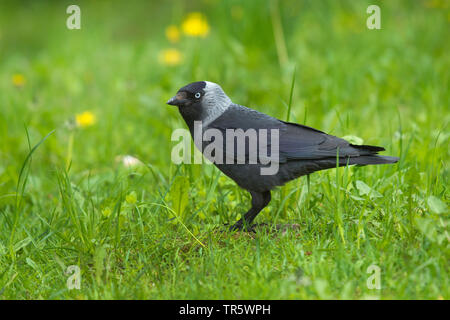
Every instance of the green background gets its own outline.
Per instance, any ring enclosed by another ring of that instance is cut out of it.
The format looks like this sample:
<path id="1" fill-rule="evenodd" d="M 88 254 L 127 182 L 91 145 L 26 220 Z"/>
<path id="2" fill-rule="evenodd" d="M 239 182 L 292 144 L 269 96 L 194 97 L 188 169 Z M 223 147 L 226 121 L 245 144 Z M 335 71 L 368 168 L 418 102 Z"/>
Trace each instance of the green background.
<path id="1" fill-rule="evenodd" d="M 68 1 L 1 1 L 0 12 L 0 299 L 407 299 L 449 299 L 448 168 L 449 146 L 449 1 L 208 1 L 76 1 L 81 9 L 81 30 L 66 29 Z M 299 225 L 296 229 L 278 233 L 266 228 L 255 234 L 227 233 L 222 225 L 237 220 L 250 205 L 250 196 L 210 165 L 173 165 L 170 159 L 172 130 L 186 127 L 176 109 L 164 104 L 180 87 L 192 81 L 207 80 L 219 83 L 234 102 L 286 120 L 294 74 L 290 119 L 338 136 L 357 136 L 367 144 L 385 146 L 387 155 L 400 156 L 399 164 L 330 170 L 300 178 L 273 192 L 271 204 L 257 217 L 257 222 Z M 167 25 L 180 26 L 189 12 L 203 12 L 211 28 L 207 38 L 182 36 L 174 45 L 164 36 Z M 368 30 L 366 8 L 373 3 L 381 7 L 381 30 Z M 81 268 L 81 290 L 68 290 L 65 271 L 72 264 Z M 167 66 L 158 59 L 163 49 L 175 48 L 183 55 L 180 65 Z M 85 128 L 74 128 L 74 116 L 88 110 L 96 115 L 97 123 Z M 381 290 L 370 289 L 367 284 L 371 264 L 380 267 Z M 119 162 L 122 155 L 132 155 L 144 163 L 128 169 Z M 26 82 L 21 86 L 13 85 L 13 75 L 22 74 Z M 50 131 L 55 130 L 28 158 L 31 149 Z"/>

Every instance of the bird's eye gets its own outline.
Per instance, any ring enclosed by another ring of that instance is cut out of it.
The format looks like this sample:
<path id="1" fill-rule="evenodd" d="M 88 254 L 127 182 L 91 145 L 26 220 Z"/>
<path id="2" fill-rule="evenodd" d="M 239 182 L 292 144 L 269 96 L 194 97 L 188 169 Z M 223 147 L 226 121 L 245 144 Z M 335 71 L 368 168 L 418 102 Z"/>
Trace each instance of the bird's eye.
<path id="1" fill-rule="evenodd" d="M 200 92 L 196 92 L 198 93 L 195 93 L 195 98 L 198 99 L 201 97 L 201 93 Z"/>

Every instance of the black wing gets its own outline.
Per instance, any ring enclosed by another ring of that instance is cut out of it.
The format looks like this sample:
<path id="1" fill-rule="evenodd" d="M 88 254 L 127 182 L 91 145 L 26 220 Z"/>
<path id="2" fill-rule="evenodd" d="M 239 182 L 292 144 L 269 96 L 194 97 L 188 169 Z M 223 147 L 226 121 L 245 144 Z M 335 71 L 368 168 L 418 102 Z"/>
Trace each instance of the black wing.
<path id="1" fill-rule="evenodd" d="M 245 131 L 251 129 L 259 130 L 264 129 L 268 129 L 268 149 L 270 149 L 270 129 L 279 129 L 279 159 L 281 163 L 291 160 L 310 160 L 332 158 L 336 158 L 337 154 L 340 158 L 355 157 L 366 155 L 373 155 L 380 151 L 384 151 L 384 148 L 372 146 L 365 146 L 353 145 L 345 140 L 325 133 L 313 128 L 298 124 L 285 122 L 251 109 L 237 105 L 233 105 L 207 127 L 221 130 L 225 134 L 225 129 L 241 129 Z"/>
<path id="2" fill-rule="evenodd" d="M 338 154 L 340 158 L 356 157 L 366 155 L 373 155 L 380 151 L 385 151 L 382 147 L 359 145 L 353 145 L 343 139 L 325 133 L 309 127 L 293 123 L 282 122 L 287 126 L 280 132 L 280 155 L 285 157 L 289 160 L 309 160 L 331 158 L 336 158 Z"/>

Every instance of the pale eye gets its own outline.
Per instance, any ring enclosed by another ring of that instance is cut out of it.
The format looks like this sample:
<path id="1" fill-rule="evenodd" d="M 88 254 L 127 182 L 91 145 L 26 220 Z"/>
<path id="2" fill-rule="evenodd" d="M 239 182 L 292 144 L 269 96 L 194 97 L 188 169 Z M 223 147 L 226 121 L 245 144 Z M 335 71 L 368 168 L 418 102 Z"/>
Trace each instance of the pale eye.
<path id="1" fill-rule="evenodd" d="M 196 92 L 198 93 L 195 93 L 195 98 L 198 99 L 201 97 L 201 93 L 200 92 Z"/>

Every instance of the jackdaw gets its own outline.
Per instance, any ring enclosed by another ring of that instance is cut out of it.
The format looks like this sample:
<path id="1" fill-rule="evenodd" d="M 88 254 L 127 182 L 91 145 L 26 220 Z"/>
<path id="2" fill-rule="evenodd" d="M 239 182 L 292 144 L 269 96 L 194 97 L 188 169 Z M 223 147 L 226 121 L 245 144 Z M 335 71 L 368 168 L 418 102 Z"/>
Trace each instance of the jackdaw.
<path id="1" fill-rule="evenodd" d="M 207 81 L 192 82 L 181 88 L 174 97 L 169 100 L 167 104 L 177 106 L 190 131 L 196 145 L 204 155 L 216 165 L 219 170 L 232 179 L 242 188 L 248 191 L 252 198 L 252 206 L 245 216 L 232 226 L 231 230 L 250 229 L 252 222 L 262 209 L 268 205 L 271 199 L 271 190 L 289 181 L 316 171 L 350 165 L 392 164 L 398 161 L 398 157 L 382 156 L 376 154 L 386 149 L 376 146 L 351 144 L 347 141 L 307 126 L 283 121 L 249 108 L 233 103 L 218 84 Z M 236 132 L 244 133 L 243 144 L 235 141 L 240 138 Z M 229 140 L 227 134 L 234 131 L 234 135 Z M 196 137 L 202 137 L 198 144 Z M 269 170 L 271 166 L 276 170 Z M 214 143 L 214 147 L 209 146 Z"/>

